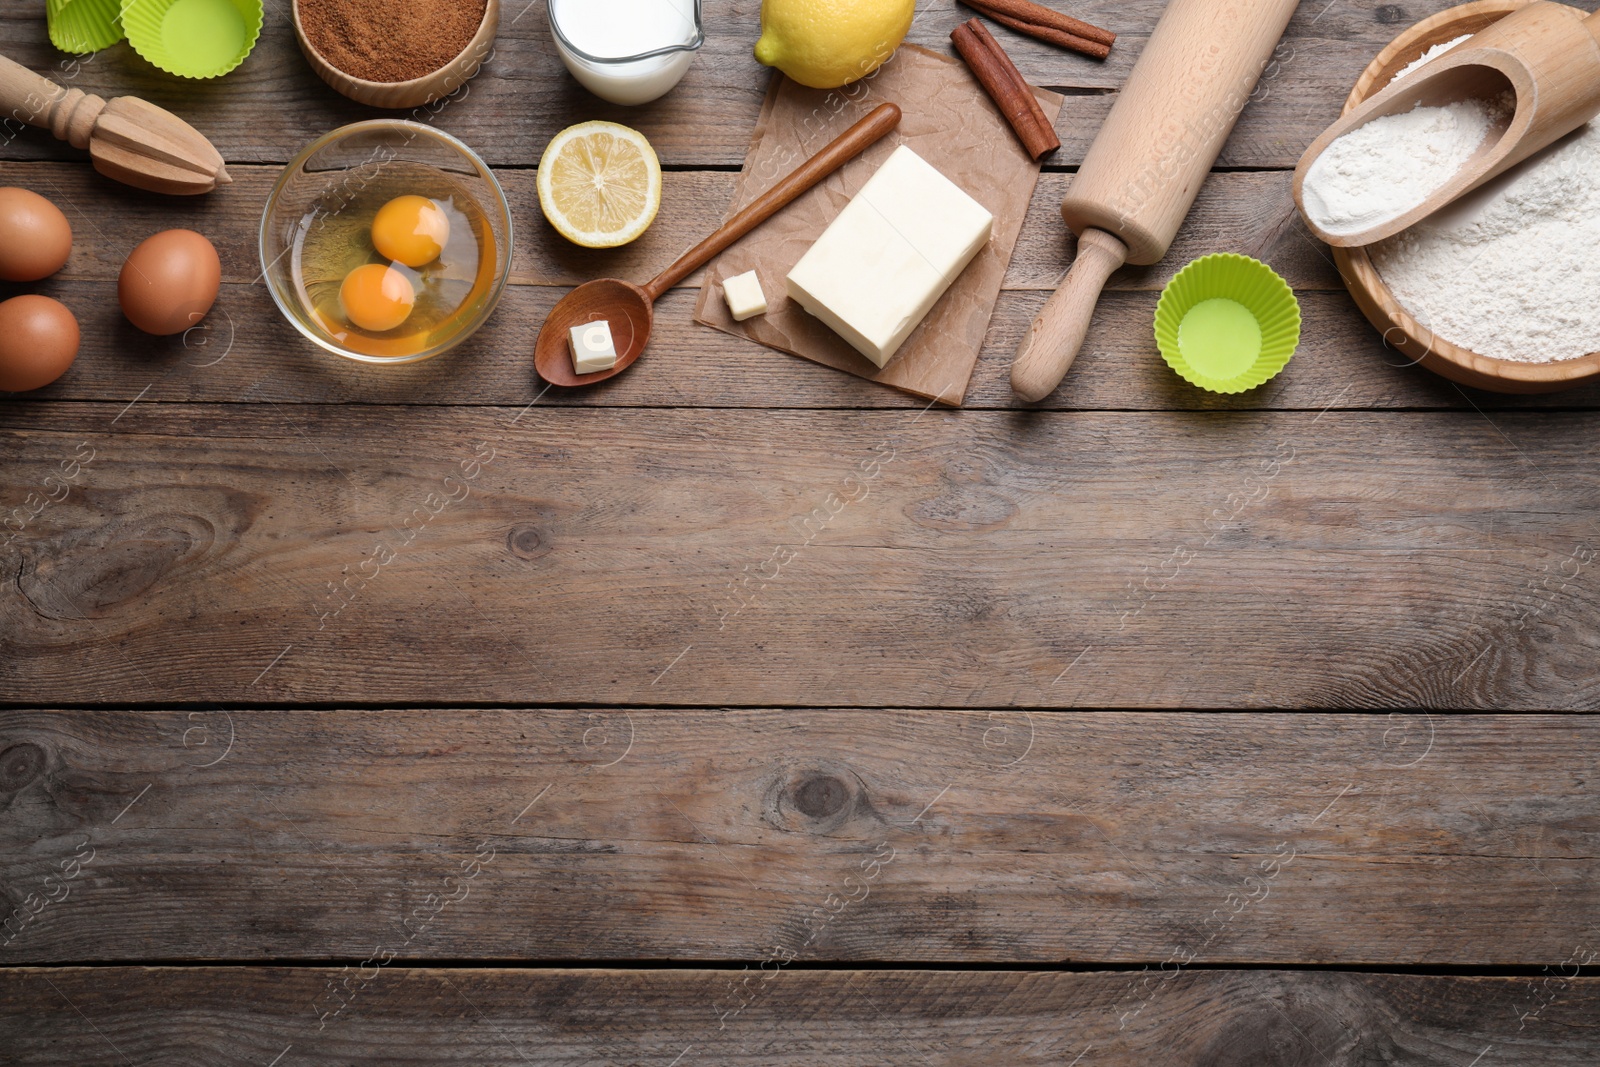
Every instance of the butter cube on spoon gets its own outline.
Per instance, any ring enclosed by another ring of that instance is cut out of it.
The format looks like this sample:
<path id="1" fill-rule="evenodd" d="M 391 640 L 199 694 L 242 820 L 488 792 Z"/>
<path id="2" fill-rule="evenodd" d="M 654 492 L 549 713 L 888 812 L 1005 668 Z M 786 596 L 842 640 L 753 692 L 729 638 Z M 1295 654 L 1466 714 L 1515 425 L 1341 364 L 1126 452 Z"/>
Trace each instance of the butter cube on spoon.
<path id="1" fill-rule="evenodd" d="M 609 322 L 599 321 L 587 323 L 571 328 L 570 334 L 575 374 L 582 375 L 609 370 L 616 365 L 617 355 Z"/>

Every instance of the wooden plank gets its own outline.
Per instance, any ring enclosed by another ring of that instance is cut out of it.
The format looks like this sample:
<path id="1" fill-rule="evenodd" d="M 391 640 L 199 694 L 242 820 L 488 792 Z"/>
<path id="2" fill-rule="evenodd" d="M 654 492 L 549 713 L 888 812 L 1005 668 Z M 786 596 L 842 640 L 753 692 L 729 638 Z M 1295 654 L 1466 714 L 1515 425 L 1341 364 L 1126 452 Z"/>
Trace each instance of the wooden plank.
<path id="1" fill-rule="evenodd" d="M 551 43 L 541 4 L 509 5 L 490 65 L 461 98 L 439 109 L 436 122 L 478 147 L 495 166 L 532 166 L 554 133 L 573 122 L 602 117 L 635 125 L 649 136 L 667 164 L 724 167 L 742 162 L 769 75 L 749 52 L 758 32 L 759 6 L 727 0 L 707 2 L 709 42 L 681 87 L 657 104 L 633 109 L 604 104 L 582 91 L 565 73 Z M 0 53 L 99 95 L 140 94 L 179 113 L 212 138 L 230 162 L 284 162 L 317 132 L 384 113 L 349 102 L 321 83 L 302 60 L 286 16 L 270 16 L 257 49 L 241 68 L 215 84 L 194 85 L 164 76 L 120 44 L 75 67 L 50 45 L 36 8 L 28 17 L 0 18 Z M 1391 5 L 1355 8 L 1306 5 L 1296 16 L 1263 85 L 1221 158 L 1223 166 L 1290 168 L 1306 146 L 1333 120 L 1360 71 L 1403 27 Z M 1053 165 L 1079 163 L 1163 7 L 1159 0 L 1124 3 L 1101 0 L 1073 6 L 1076 12 L 1122 33 L 1113 57 L 1102 65 L 996 29 L 1026 76 L 1040 84 L 1073 92 L 1057 126 L 1064 144 Z M 948 52 L 948 33 L 971 13 L 953 4 L 923 7 L 909 40 Z M 70 158 L 70 151 L 41 133 L 28 132 L 0 148 L 7 158 Z M 1451 6 L 1448 0 L 1427 0 L 1404 8 L 1402 22 Z"/>
<path id="2" fill-rule="evenodd" d="M 453 354 L 428 363 L 401 368 L 372 368 L 324 355 L 281 320 L 261 287 L 228 286 L 207 328 L 155 342 L 131 329 L 97 283 L 59 283 L 51 291 L 79 311 L 86 350 L 60 383 L 9 403 L 14 412 L 20 403 L 61 399 L 115 402 L 269 402 L 299 405 L 474 405 L 603 408 L 740 408 L 921 410 L 925 402 L 692 323 L 694 292 L 674 292 L 659 304 L 649 355 L 626 374 L 591 390 L 547 390 L 532 368 L 533 339 L 562 291 L 535 287 L 512 288 L 486 329 Z M 1102 300 L 1086 346 L 1065 384 L 1040 405 L 1021 405 L 1010 388 L 1010 360 L 1047 294 L 1014 293 L 1001 296 L 965 407 L 971 410 L 1121 411 L 1211 412 L 1265 410 L 1591 410 L 1600 405 L 1600 385 L 1529 398 L 1462 390 L 1387 347 L 1344 295 L 1309 293 L 1301 298 L 1306 327 L 1294 362 L 1280 378 L 1247 394 L 1219 397 L 1181 382 L 1161 359 L 1149 330 L 1158 296 L 1153 293 L 1112 293 Z"/>
<path id="3" fill-rule="evenodd" d="M 0 692 L 18 703 L 142 700 L 579 702 L 990 706 L 1443 705 L 1546 708 L 1600 704 L 1594 513 L 1592 420 L 1581 414 L 1174 413 L 1084 413 L 434 409 L 137 403 L 7 405 L 0 498 L 17 537 L 0 562 Z"/>
<path id="4" fill-rule="evenodd" d="M 33 163 L 8 166 L 6 180 L 48 196 L 67 212 L 75 227 L 75 250 L 60 280 L 115 280 L 128 253 L 144 238 L 164 228 L 188 227 L 206 234 L 219 249 L 227 282 L 250 283 L 259 279 L 258 235 L 262 210 L 279 168 L 254 166 L 234 167 L 235 183 L 220 196 L 174 200 L 114 185 L 85 168 L 66 163 Z M 738 176 L 730 172 L 676 171 L 664 175 L 664 203 L 669 204 L 644 238 L 620 250 L 580 250 L 557 235 L 539 213 L 535 171 L 507 170 L 500 178 L 517 213 L 518 231 L 510 284 L 573 286 L 601 275 L 647 281 L 723 222 Z M 1160 266 L 1122 270 L 1110 282 L 1112 291 L 1159 291 L 1188 260 L 1213 252 L 1233 251 L 1268 259 L 1297 289 L 1345 291 L 1332 261 L 1298 221 L 1289 194 L 1289 174 L 1281 172 L 1217 172 L 1208 183 L 1169 258 Z M 1006 289 L 1053 291 L 1072 255 L 1072 240 L 1058 209 L 1072 176 L 1048 173 L 1042 177 L 1006 280 Z M 687 284 L 699 287 L 699 272 Z"/>
<path id="5" fill-rule="evenodd" d="M 231 402 L 245 395 L 295 403 L 493 404 L 523 407 L 544 388 L 530 372 L 532 343 L 545 315 L 566 286 L 603 274 L 647 280 L 722 218 L 736 177 L 725 173 L 668 173 L 668 191 L 677 206 L 638 244 L 609 256 L 571 248 L 538 219 L 523 229 L 510 289 L 489 328 L 461 352 L 429 365 L 379 371 L 327 358 L 288 328 L 255 278 L 257 218 L 274 172 L 267 168 L 238 167 L 238 195 L 174 202 L 113 187 L 77 166 L 51 163 L 18 165 L 9 179 L 51 195 L 71 211 L 77 230 L 74 256 L 61 276 L 29 289 L 57 296 L 74 309 L 85 331 L 84 355 L 69 377 L 39 397 L 126 401 L 150 387 L 147 400 Z M 1462 391 L 1390 353 L 1344 293 L 1327 255 L 1288 214 L 1287 174 L 1221 172 L 1213 176 L 1166 263 L 1118 272 L 1107 300 L 1071 382 L 1042 406 L 1054 410 L 1317 408 L 1336 398 L 1345 408 L 1591 408 L 1600 402 L 1600 385 L 1546 397 L 1512 398 Z M 1213 251 L 1235 251 L 1265 259 L 1300 289 L 1307 319 L 1302 349 L 1290 373 L 1266 388 L 1236 398 L 1207 395 L 1178 381 L 1158 358 L 1149 327 L 1157 292 L 1185 262 Z M 549 393 L 540 403 L 577 406 L 860 407 L 903 408 L 921 403 L 692 324 L 692 288 L 665 301 L 649 360 L 601 390 Z M 152 339 L 127 326 L 116 306 L 111 285 L 130 249 L 152 231 L 184 225 L 208 234 L 220 248 L 229 284 L 207 328 L 179 338 Z M 995 315 L 968 407 L 1017 408 L 1009 386 L 1009 362 L 1021 336 L 1071 255 L 1056 208 L 1069 177 L 1045 175 L 1007 282 L 1009 290 Z M 513 203 L 535 203 L 532 173 L 514 170 L 505 176 Z"/>
<path id="6" fill-rule="evenodd" d="M 1600 720 L 1586 716 L 1044 714 L 990 711 L 480 711 L 0 711 L 0 768 L 8 786 L 0 862 L 11 918 L 5 962 L 364 959 L 381 949 L 397 960 L 758 960 L 777 950 L 796 960 L 1015 962 L 1504 966 L 1555 963 L 1592 939 L 1600 905 L 1600 800 L 1593 788 Z"/>
<path id="7" fill-rule="evenodd" d="M 298 405 L 474 405 L 606 408 L 830 408 L 920 410 L 923 403 L 882 387 L 693 324 L 694 290 L 677 291 L 660 302 L 649 355 L 626 374 L 593 390 L 548 390 L 533 370 L 531 353 L 538 330 L 564 289 L 511 287 L 489 325 L 460 349 L 441 359 L 410 367 L 372 368 L 328 356 L 292 331 L 261 286 L 228 284 L 206 326 L 181 336 L 155 340 L 139 333 L 120 315 L 109 280 L 60 280 L 40 288 L 74 308 L 83 331 L 83 352 L 66 377 L 47 389 L 8 401 L 0 425 L 13 425 L 27 403 L 60 399 L 114 402 L 269 402 Z M 1181 382 L 1161 360 L 1150 331 L 1157 293 L 1109 293 L 1101 302 L 1085 348 L 1065 384 L 1042 404 L 1021 406 L 1053 411 L 1219 411 L 1355 409 L 1501 411 L 1540 409 L 1590 410 L 1600 405 L 1600 385 L 1537 397 L 1514 397 L 1464 390 L 1391 351 L 1343 293 L 1302 293 L 1305 324 L 1301 347 L 1288 371 L 1261 389 L 1237 396 L 1211 395 Z M 1010 360 L 1046 296 L 1043 292 L 1002 294 L 965 405 L 972 410 L 1019 409 L 1009 381 Z"/>
<path id="8" fill-rule="evenodd" d="M 492 1067 L 583 1063 L 861 1065 L 1018 1063 L 1126 1067 L 1163 1063 L 1245 1067 L 1360 1067 L 1380 1061 L 1418 1067 L 1509 1064 L 1574 1067 L 1592 1065 L 1600 1007 L 1600 980 L 1554 973 L 1534 979 L 1252 972 L 1184 972 L 1173 975 L 895 972 L 784 972 L 560 970 L 458 970 L 367 967 L 363 969 L 8 969 L 0 974 L 0 1042 L 29 1067 L 77 1067 L 85 1063 L 195 1063 L 284 1067 L 453 1064 Z M 312 1005 L 331 1004 L 346 983 L 350 1006 L 319 1029 Z M 1535 1016 L 1519 1019 L 1547 996 L 1555 998 Z M 1119 1024 L 1144 998 L 1149 1008 Z"/>

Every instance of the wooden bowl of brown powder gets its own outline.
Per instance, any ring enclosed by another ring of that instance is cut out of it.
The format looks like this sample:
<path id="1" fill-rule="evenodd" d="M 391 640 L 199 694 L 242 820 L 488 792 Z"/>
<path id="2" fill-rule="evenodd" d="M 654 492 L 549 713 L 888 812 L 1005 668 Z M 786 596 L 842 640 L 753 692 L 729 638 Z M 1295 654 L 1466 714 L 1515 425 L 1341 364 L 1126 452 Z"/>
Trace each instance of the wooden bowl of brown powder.
<path id="1" fill-rule="evenodd" d="M 362 104 L 389 109 L 414 108 L 449 96 L 474 76 L 491 52 L 499 21 L 500 0 L 294 0 L 292 11 L 297 38 L 309 64 L 333 89 Z"/>

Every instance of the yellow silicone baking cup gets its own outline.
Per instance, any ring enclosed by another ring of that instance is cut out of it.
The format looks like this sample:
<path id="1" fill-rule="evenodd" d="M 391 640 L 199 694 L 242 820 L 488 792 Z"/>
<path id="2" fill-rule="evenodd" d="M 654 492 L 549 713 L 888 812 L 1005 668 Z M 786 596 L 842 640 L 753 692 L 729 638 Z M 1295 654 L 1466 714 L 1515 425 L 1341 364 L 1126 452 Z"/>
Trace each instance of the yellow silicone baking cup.
<path id="1" fill-rule="evenodd" d="M 50 39 L 55 47 L 68 53 L 81 54 L 96 52 L 120 41 L 124 35 L 120 21 L 121 5 L 120 0 L 47 0 L 46 8 L 47 26 Z"/>
<path id="2" fill-rule="evenodd" d="M 201 80 L 219 77 L 237 68 L 253 50 L 263 26 L 263 5 L 261 0 L 124 0 L 120 18 L 130 44 L 139 55 L 165 72 L 182 77 Z"/>
<path id="3" fill-rule="evenodd" d="M 1164 289 L 1155 313 L 1155 337 L 1162 357 L 1175 372 L 1195 386 L 1216 393 L 1235 395 L 1260 386 L 1282 372 L 1298 346 L 1302 321 L 1299 305 L 1290 286 L 1266 264 L 1242 255 L 1223 253 L 1196 259 L 1179 272 Z"/>

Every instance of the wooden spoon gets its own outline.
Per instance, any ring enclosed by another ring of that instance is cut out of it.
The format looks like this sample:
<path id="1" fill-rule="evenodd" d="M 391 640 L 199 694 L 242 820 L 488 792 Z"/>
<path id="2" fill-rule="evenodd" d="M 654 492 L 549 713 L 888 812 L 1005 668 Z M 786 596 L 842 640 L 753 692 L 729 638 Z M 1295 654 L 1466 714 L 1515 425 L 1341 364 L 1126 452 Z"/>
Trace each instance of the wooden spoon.
<path id="1" fill-rule="evenodd" d="M 0 112 L 19 122 L 50 130 L 55 137 L 79 149 L 88 149 L 96 170 L 110 178 L 143 190 L 172 195 L 204 194 L 231 181 L 221 156 L 208 140 L 188 124 L 160 107 L 135 97 L 119 97 L 107 103 L 103 98 L 59 85 L 6 58 L 0 56 Z"/>
<path id="2" fill-rule="evenodd" d="M 572 387 L 596 384 L 620 373 L 637 361 L 647 346 L 653 321 L 653 304 L 667 291 L 892 131 L 901 120 L 901 109 L 891 102 L 880 106 L 679 259 L 644 287 L 620 280 L 605 279 L 588 282 L 569 293 L 550 312 L 536 341 L 535 360 L 540 377 L 554 385 Z M 580 376 L 574 372 L 570 344 L 570 329 L 581 324 L 603 320 L 610 324 L 618 358 L 613 369 Z"/>
<path id="3" fill-rule="evenodd" d="M 1541 0 L 1505 17 L 1412 75 L 1394 82 L 1340 119 L 1313 143 L 1297 165 L 1292 192 L 1309 228 L 1323 241 L 1337 247 L 1363 247 L 1401 232 L 1565 136 L 1600 112 L 1600 12 L 1587 18 L 1571 7 Z M 1379 117 L 1405 113 L 1418 106 L 1439 106 L 1466 100 L 1490 102 L 1506 93 L 1514 94 L 1515 110 L 1490 130 L 1483 143 L 1454 176 L 1414 209 L 1355 233 L 1325 232 L 1306 212 L 1303 187 L 1308 170 L 1333 141 Z"/>

